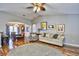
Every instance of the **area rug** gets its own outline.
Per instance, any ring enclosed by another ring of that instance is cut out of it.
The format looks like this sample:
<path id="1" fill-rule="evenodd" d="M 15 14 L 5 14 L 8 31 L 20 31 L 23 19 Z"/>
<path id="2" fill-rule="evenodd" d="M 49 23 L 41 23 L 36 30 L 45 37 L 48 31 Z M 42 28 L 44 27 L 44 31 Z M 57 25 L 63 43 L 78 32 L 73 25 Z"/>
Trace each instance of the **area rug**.
<path id="1" fill-rule="evenodd" d="M 64 56 L 64 54 L 59 50 L 55 48 L 51 47 L 50 46 L 37 43 L 30 43 L 32 44 L 27 44 L 23 46 L 18 47 L 10 51 L 7 56 Z"/>

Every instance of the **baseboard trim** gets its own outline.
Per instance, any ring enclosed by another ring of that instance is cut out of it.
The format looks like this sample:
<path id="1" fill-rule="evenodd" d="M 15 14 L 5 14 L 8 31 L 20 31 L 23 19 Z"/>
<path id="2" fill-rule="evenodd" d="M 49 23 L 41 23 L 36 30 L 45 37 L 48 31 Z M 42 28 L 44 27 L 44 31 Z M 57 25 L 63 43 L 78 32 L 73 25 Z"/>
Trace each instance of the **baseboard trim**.
<path id="1" fill-rule="evenodd" d="M 64 43 L 64 46 L 67 46 L 79 48 L 79 45 L 75 44 Z"/>

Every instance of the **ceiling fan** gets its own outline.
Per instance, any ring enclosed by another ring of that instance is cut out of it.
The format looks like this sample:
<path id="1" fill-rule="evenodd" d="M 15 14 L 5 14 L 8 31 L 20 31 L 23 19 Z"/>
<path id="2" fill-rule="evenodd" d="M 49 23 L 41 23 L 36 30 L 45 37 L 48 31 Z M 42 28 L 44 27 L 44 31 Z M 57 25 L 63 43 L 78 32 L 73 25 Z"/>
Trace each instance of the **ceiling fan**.
<path id="1" fill-rule="evenodd" d="M 45 3 L 31 3 L 33 6 L 26 7 L 26 9 L 32 9 L 33 7 L 33 11 L 36 13 L 40 11 L 45 11 L 46 10 L 45 7 Z"/>

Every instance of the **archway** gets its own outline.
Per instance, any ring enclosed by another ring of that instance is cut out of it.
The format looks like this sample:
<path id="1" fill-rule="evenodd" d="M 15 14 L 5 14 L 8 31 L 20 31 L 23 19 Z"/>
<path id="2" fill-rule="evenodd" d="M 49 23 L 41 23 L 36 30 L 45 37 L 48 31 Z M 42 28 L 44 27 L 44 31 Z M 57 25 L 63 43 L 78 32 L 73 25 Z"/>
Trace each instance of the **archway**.
<path id="1" fill-rule="evenodd" d="M 6 33 L 9 37 L 10 38 L 8 44 L 9 42 L 9 49 L 12 49 L 13 47 L 13 45 L 18 46 L 24 44 L 25 44 L 26 39 L 25 41 L 26 38 L 24 37 L 28 35 L 27 34 L 31 32 L 31 30 L 30 25 L 24 24 L 26 23 L 16 22 L 8 22 L 6 25 Z"/>

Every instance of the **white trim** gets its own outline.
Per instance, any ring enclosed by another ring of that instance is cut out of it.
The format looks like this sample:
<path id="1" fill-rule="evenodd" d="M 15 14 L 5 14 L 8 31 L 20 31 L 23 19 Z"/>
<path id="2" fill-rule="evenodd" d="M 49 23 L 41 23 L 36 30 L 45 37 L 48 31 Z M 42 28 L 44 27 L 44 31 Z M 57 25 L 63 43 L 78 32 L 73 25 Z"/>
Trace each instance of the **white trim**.
<path id="1" fill-rule="evenodd" d="M 75 44 L 64 43 L 65 46 L 68 46 L 75 47 L 79 48 L 79 45 Z"/>

